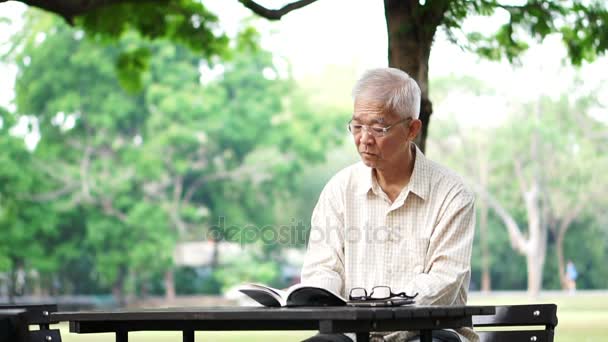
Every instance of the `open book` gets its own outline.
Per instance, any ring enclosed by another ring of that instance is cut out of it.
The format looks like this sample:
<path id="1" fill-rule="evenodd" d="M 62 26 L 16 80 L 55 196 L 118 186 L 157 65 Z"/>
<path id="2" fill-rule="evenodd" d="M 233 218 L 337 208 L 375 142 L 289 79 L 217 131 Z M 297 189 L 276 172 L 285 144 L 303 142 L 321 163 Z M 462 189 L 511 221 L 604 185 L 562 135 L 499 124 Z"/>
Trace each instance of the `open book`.
<path id="1" fill-rule="evenodd" d="M 326 289 L 307 285 L 299 284 L 294 285 L 285 290 L 281 290 L 259 284 L 246 284 L 238 287 L 238 290 L 263 305 L 271 307 L 290 306 L 345 306 L 348 301 L 337 294 Z"/>

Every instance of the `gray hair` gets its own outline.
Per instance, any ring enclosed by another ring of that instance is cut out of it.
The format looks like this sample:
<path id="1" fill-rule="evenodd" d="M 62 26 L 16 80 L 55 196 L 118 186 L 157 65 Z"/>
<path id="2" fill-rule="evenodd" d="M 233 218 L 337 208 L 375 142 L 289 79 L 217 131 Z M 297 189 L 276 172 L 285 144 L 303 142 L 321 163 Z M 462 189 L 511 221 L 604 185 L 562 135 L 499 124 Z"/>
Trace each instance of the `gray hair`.
<path id="1" fill-rule="evenodd" d="M 366 71 L 353 88 L 352 94 L 353 100 L 365 98 L 365 99 L 381 103 L 385 110 L 389 110 L 404 118 L 409 118 L 418 119 L 420 110 L 421 91 L 416 81 L 403 71 L 395 68 L 377 68 Z"/>

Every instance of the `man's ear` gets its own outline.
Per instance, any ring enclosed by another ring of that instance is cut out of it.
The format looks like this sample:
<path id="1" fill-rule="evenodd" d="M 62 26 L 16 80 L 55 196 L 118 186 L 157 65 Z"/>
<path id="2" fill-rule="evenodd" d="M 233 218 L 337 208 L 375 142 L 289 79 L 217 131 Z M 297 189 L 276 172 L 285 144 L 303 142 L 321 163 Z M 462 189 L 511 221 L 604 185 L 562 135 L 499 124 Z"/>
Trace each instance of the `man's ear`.
<path id="1" fill-rule="evenodd" d="M 409 127 L 408 140 L 413 141 L 417 137 L 421 130 L 422 125 L 422 121 L 418 119 L 413 119 L 410 123 Z"/>

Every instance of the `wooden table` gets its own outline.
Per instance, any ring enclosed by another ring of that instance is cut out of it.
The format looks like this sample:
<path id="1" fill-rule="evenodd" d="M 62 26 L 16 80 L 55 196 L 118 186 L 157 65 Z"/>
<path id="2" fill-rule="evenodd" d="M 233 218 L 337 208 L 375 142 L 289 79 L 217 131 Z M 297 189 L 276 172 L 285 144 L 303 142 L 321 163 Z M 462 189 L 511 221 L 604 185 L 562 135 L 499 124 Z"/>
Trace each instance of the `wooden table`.
<path id="1" fill-rule="evenodd" d="M 358 342 L 369 341 L 369 331 L 389 331 L 416 330 L 421 332 L 421 342 L 431 341 L 431 331 L 436 329 L 472 327 L 472 315 L 492 315 L 495 311 L 495 306 L 405 306 L 401 307 L 368 308 L 356 307 L 308 307 L 286 308 L 244 307 L 216 307 L 105 311 L 59 312 L 50 314 L 53 321 L 69 321 L 70 331 L 79 334 L 115 332 L 117 342 L 127 342 L 129 331 L 183 331 L 183 342 L 194 342 L 194 331 L 243 330 L 318 330 L 322 333 L 356 333 Z"/>

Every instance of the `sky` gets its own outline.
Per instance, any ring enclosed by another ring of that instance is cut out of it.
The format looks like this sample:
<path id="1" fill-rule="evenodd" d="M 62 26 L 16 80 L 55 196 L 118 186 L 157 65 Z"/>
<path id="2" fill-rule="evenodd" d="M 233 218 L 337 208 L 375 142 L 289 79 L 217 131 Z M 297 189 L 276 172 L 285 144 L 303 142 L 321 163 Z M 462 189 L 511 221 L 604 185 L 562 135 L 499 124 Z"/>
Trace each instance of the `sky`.
<path id="1" fill-rule="evenodd" d="M 262 35 L 262 45 L 275 53 L 276 65 L 288 61 L 296 78 L 322 78 L 326 69 L 335 66 L 349 66 L 353 71 L 353 81 L 367 68 L 387 66 L 387 35 L 382 2 L 375 0 L 320 0 L 306 7 L 289 13 L 276 23 L 257 18 L 236 0 L 205 0 L 204 4 L 220 18 L 221 28 L 232 36 L 245 20 L 252 20 Z M 603 86 L 599 98 L 608 99 L 608 58 L 604 57 L 577 70 L 564 63 L 566 54 L 558 36 L 551 36 L 541 44 L 534 44 L 522 58 L 522 66 L 513 66 L 506 62 L 493 62 L 484 60 L 449 43 L 442 32 L 438 32 L 433 48 L 429 65 L 430 79 L 452 75 L 464 75 L 479 79 L 497 90 L 493 96 L 472 98 L 456 93 L 435 107 L 435 117 L 441 118 L 442 113 L 467 112 L 466 119 L 471 125 L 486 126 L 499 124 L 508 111 L 507 101 L 511 98 L 532 100 L 542 95 L 555 96 L 570 91 L 573 95 L 585 93 Z M 13 21 L 13 25 L 2 25 L 0 32 L 0 44 L 8 39 L 20 26 L 19 16 L 26 7 L 19 2 L 0 3 L 0 14 L 9 16 Z M 0 106 L 14 108 L 10 103 L 13 96 L 12 87 L 16 71 L 13 66 L 0 63 Z M 485 33 L 490 33 L 508 18 L 506 13 L 498 12 L 492 17 L 475 17 L 465 22 L 464 31 L 478 30 Z M 604 102 L 605 107 L 594 109 L 593 116 L 608 123 L 608 102 Z M 259 3 L 272 8 L 278 8 L 287 1 L 266 0 Z M 574 90 L 572 83 L 577 73 L 586 81 Z M 350 101 L 350 89 L 344 89 L 343 96 L 337 101 Z M 0 45 L 0 52 L 5 48 Z"/>

